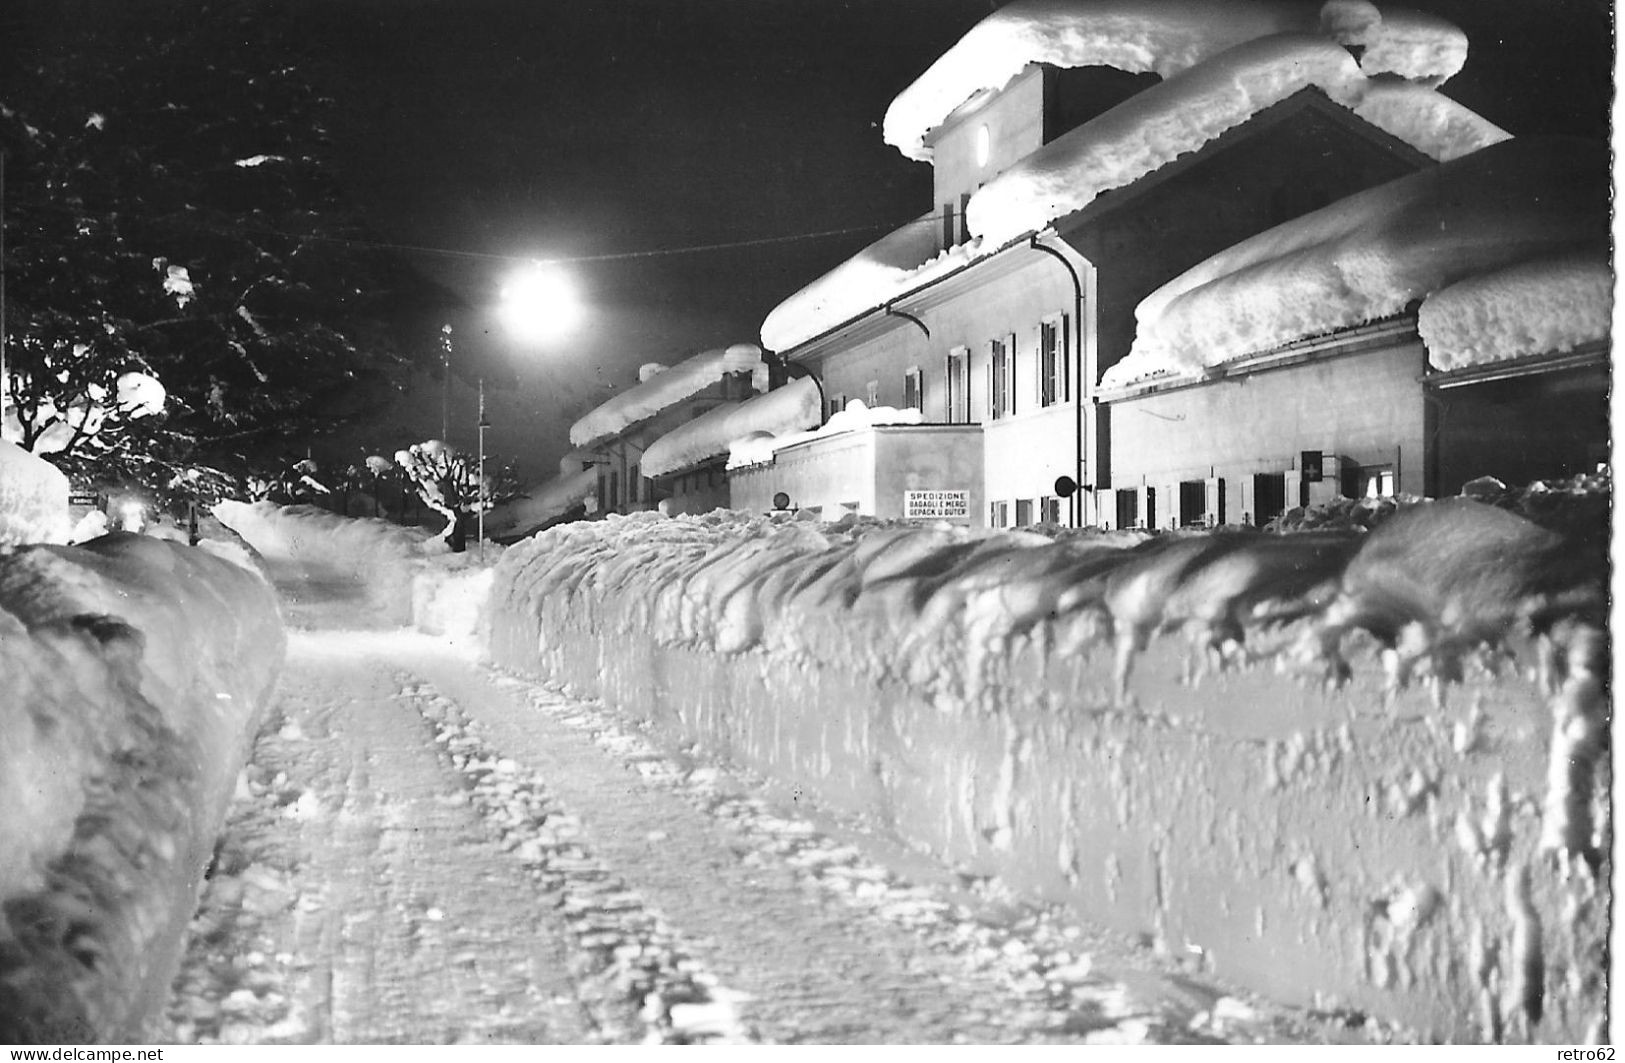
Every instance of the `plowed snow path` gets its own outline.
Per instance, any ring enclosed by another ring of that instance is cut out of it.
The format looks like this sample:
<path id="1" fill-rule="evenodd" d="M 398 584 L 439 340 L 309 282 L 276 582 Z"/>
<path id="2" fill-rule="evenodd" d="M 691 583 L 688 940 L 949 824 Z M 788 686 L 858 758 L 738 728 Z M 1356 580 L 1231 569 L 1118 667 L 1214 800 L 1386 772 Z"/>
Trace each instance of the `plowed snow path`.
<path id="1" fill-rule="evenodd" d="M 278 710 L 244 777 L 171 1010 L 175 1040 L 306 1042 L 943 1042 L 1303 1040 L 1345 1039 L 1348 1030 L 1240 999 L 1180 973 L 1178 967 L 1074 926 L 1064 914 L 1021 907 L 983 883 L 967 883 L 896 844 L 792 803 L 787 815 L 760 780 L 659 747 L 605 709 L 530 680 L 496 673 L 416 633 L 318 631 L 294 634 Z"/>

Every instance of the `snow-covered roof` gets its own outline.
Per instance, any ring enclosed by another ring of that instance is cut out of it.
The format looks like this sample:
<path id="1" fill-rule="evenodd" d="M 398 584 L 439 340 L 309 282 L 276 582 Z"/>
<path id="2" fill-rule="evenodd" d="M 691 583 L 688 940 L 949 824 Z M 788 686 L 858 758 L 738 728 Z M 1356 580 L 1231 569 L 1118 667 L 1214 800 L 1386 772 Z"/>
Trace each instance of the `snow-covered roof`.
<path id="1" fill-rule="evenodd" d="M 884 119 L 884 138 L 911 159 L 928 160 L 932 154 L 925 142 L 928 132 L 978 93 L 1000 89 L 1032 62 L 1062 67 L 1105 66 L 1133 73 L 1153 72 L 1164 78 L 1183 72 L 1232 47 L 1260 37 L 1286 33 L 1321 33 L 1340 44 L 1363 48 L 1359 67 L 1368 75 L 1392 74 L 1437 84 L 1458 72 L 1466 60 L 1467 40 L 1459 29 L 1440 18 L 1407 11 L 1382 12 L 1367 0 L 1332 0 L 1319 9 L 1304 5 L 1263 0 L 1017 0 L 981 21 L 894 99 Z"/>
<path id="2" fill-rule="evenodd" d="M 944 251 L 938 246 L 939 223 L 935 216 L 927 215 L 891 232 L 829 272 L 810 283 L 773 308 L 761 326 L 762 343 L 770 350 L 785 351 L 971 262 L 996 249 L 976 239 Z"/>
<path id="3" fill-rule="evenodd" d="M 716 407 L 661 437 L 643 453 L 641 468 L 644 476 L 657 477 L 689 467 L 709 458 L 728 453 L 731 442 L 752 436 L 775 436 L 816 426 L 821 418 L 821 395 L 817 382 L 809 378 L 802 378 L 742 403 Z"/>
<path id="4" fill-rule="evenodd" d="M 766 376 L 761 347 L 746 343 L 705 351 L 663 371 L 652 373 L 635 386 L 611 398 L 574 423 L 570 431 L 570 442 L 577 447 L 588 447 L 621 433 L 631 426 L 695 395 L 731 373 L 753 372 L 753 385 L 757 391 L 766 391 Z"/>
<path id="5" fill-rule="evenodd" d="M 773 350 L 787 350 L 1085 207 L 1104 192 L 1131 184 L 1304 89 L 1315 88 L 1342 107 L 1433 159 L 1447 161 L 1510 138 L 1503 130 L 1432 87 L 1461 68 L 1467 43 L 1458 29 L 1431 17 L 1398 11 L 1384 16 L 1362 0 L 1332 0 L 1315 15 L 1298 6 L 1230 0 L 1133 0 L 1019 0 L 988 18 L 950 51 L 945 84 L 966 76 L 1003 84 L 997 57 L 1011 55 L 1068 66 L 1091 62 L 1162 73 L 1166 78 L 1021 159 L 972 195 L 966 210 L 970 241 L 940 252 L 937 220 L 930 214 L 893 232 L 783 301 L 762 324 L 762 342 Z M 950 99 L 960 88 L 931 88 L 938 76 L 929 72 L 915 84 L 926 97 Z M 971 63 L 985 46 L 992 66 Z M 915 101 L 902 110 L 936 111 Z M 911 88 L 893 104 L 894 113 L 910 96 Z M 1357 61 L 1347 46 L 1365 48 Z"/>
<path id="6" fill-rule="evenodd" d="M 1609 336 L 1613 302 L 1613 273 L 1606 249 L 1589 254 L 1572 254 L 1526 262 L 1463 280 L 1429 295 L 1418 311 L 1418 328 L 1434 368 L 1445 371 L 1536 354 L 1567 352 L 1588 343 L 1605 340 Z"/>
<path id="7" fill-rule="evenodd" d="M 968 229 L 992 245 L 1001 245 L 1026 232 L 1041 230 L 1057 219 L 1087 206 L 1105 191 L 1124 186 L 1201 147 L 1269 107 L 1311 86 L 1367 121 L 1435 159 L 1446 160 L 1509 138 L 1502 130 L 1426 86 L 1369 79 L 1345 47 L 1320 35 L 1284 34 L 1251 40 L 1142 92 L 1030 154 L 976 192 L 967 206 Z"/>
<path id="8" fill-rule="evenodd" d="M 515 499 L 495 507 L 487 519 L 487 526 L 496 533 L 534 528 L 564 513 L 572 506 L 597 493 L 598 471 L 594 466 L 571 473 L 564 473 L 530 490 L 525 497 Z"/>
<path id="9" fill-rule="evenodd" d="M 870 408 L 860 400 L 851 400 L 845 408 L 831 415 L 828 421 L 815 429 L 770 437 L 762 434 L 743 437 L 730 444 L 728 469 L 771 461 L 777 451 L 812 440 L 877 426 L 916 425 L 924 422 L 920 409 L 883 406 Z"/>
<path id="10" fill-rule="evenodd" d="M 1535 260 L 1590 251 L 1606 260 L 1609 235 L 1607 145 L 1569 138 L 1527 138 L 1498 144 L 1441 166 L 1373 188 L 1261 233 L 1198 264 L 1147 296 L 1136 309 L 1138 327 L 1131 353 L 1102 377 L 1105 387 L 1123 386 L 1161 374 L 1185 374 L 1297 340 L 1380 319 L 1467 280 Z M 1446 298 L 1437 332 L 1452 363 L 1503 356 L 1492 352 L 1525 348 L 1532 340 L 1487 340 L 1489 318 L 1472 316 L 1484 298 L 1470 287 Z M 1573 299 L 1604 299 L 1606 288 L 1570 272 L 1533 266 L 1511 278 L 1527 293 L 1555 284 Z M 1548 323 L 1538 333 L 1567 343 L 1566 328 Z M 1562 312 L 1550 307 L 1537 313 L 1545 320 Z M 1596 332 L 1576 321 L 1573 330 Z M 1586 316 L 1606 312 L 1594 305 Z M 1498 313 L 1521 313 L 1508 305 Z"/>

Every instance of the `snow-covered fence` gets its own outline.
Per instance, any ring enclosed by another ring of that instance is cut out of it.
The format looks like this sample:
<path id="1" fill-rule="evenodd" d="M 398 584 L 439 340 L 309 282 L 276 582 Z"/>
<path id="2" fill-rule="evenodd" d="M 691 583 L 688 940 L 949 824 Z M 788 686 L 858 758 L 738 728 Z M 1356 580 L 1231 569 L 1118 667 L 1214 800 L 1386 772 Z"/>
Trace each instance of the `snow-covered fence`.
<path id="1" fill-rule="evenodd" d="M 269 700 L 283 657 L 284 635 L 273 592 L 259 575 L 208 552 L 156 538 L 117 534 L 80 547 L 34 546 L 0 556 L 0 735 L 0 993 L 0 1042 L 137 1042 L 152 1039 L 148 1024 L 163 1008 L 233 786 Z"/>
<path id="2" fill-rule="evenodd" d="M 0 546 L 28 543 L 65 543 L 69 535 L 69 483 L 65 475 L 49 463 L 9 442 L 0 439 Z"/>
<path id="3" fill-rule="evenodd" d="M 496 567 L 491 654 L 498 663 L 555 678 L 643 719 L 672 742 L 693 742 L 814 794 L 829 807 L 873 818 L 972 873 L 996 873 L 1033 896 L 1060 901 L 1208 971 L 1291 1002 L 1376 1015 L 1438 1039 L 1578 1042 L 1598 1035 L 1604 1020 L 1609 896 L 1602 565 L 1556 535 L 1503 510 L 1460 500 L 1418 506 L 1369 534 L 1207 535 L 1135 540 L 801 522 L 721 514 L 672 520 L 649 514 L 555 528 L 511 549 Z M 1184 627 L 1196 641 L 1151 636 Z"/>

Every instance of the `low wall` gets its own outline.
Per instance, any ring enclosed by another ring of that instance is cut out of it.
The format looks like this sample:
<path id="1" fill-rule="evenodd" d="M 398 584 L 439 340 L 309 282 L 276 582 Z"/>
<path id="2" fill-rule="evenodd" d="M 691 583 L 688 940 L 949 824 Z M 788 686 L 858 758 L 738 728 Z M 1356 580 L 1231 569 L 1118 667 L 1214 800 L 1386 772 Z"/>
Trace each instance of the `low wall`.
<path id="1" fill-rule="evenodd" d="M 1155 638 L 1135 660 L 1132 702 L 1115 692 L 1113 618 L 1126 617 L 1125 578 L 1091 590 L 1085 573 L 1144 564 L 1136 550 L 1109 557 L 1020 535 L 977 539 L 935 531 L 850 535 L 756 522 L 731 530 L 674 522 L 670 531 L 631 521 L 539 538 L 512 551 L 497 568 L 491 654 L 498 663 L 552 677 L 651 724 L 671 742 L 691 742 L 817 795 L 825 805 L 868 817 L 951 863 L 997 875 L 1029 895 L 1070 904 L 1087 918 L 1144 939 L 1208 972 L 1289 1003 L 1377 1015 L 1429 1040 L 1579 1042 L 1605 1035 L 1608 913 L 1607 783 L 1591 774 L 1601 698 L 1597 643 L 1575 650 L 1555 698 L 1530 676 L 1535 647 L 1510 638 L 1511 659 L 1471 654 L 1441 708 L 1422 688 L 1393 690 L 1375 642 L 1357 630 L 1341 646 L 1353 679 L 1329 693 L 1318 667 L 1296 676 L 1286 653 L 1188 684 L 1193 655 L 1179 638 Z M 1548 755 L 1555 715 L 1572 732 L 1574 757 Z M 1082 604 L 1103 594 L 1112 603 L 1110 620 Z M 1279 636 L 1298 645 L 1303 624 Z"/>
<path id="2" fill-rule="evenodd" d="M 165 1003 L 234 783 L 267 706 L 283 659 L 284 636 L 274 593 L 259 575 L 200 549 L 147 537 L 115 533 L 80 547 L 38 546 L 0 555 L 0 673 L 7 687 L 0 704 L 0 916 L 0 1042 L 140 1042 Z"/>

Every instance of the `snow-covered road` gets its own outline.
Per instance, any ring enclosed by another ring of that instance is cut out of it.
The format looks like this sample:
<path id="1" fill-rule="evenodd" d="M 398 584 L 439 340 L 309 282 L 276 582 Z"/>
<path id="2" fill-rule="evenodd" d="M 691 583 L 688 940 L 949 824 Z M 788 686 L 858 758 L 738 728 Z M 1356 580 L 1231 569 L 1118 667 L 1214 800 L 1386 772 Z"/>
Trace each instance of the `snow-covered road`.
<path id="1" fill-rule="evenodd" d="M 1070 914 L 1019 903 L 991 883 L 954 874 L 882 835 L 822 814 L 799 795 L 684 750 L 659 749 L 631 723 L 535 680 L 499 673 L 420 633 L 364 629 L 340 600 L 311 584 L 283 588 L 294 626 L 279 703 L 243 776 L 169 1012 L 176 1042 L 819 1042 L 1290 1041 L 1369 1040 L 1382 1032 L 1349 1016 L 1308 1016 L 1233 995 L 1198 974 L 1197 957 L 1164 957 L 1085 928 Z"/>

